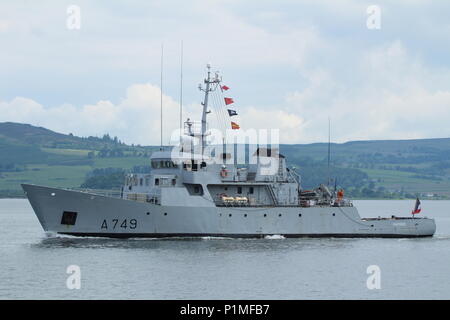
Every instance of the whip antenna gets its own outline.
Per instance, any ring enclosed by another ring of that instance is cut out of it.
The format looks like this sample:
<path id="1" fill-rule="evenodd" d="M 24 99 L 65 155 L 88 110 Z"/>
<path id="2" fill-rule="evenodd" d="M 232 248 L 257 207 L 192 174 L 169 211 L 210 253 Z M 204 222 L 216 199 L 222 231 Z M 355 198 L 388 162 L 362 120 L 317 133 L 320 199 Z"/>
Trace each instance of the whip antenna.
<path id="1" fill-rule="evenodd" d="M 182 121 L 183 101 L 183 41 L 181 41 L 181 45 L 180 62 L 180 117 L 179 122 L 180 120 L 180 148 L 182 144 L 182 134 L 183 130 L 182 125 Z"/>
<path id="2" fill-rule="evenodd" d="M 160 83 L 161 94 L 160 99 L 160 149 L 163 150 L 163 61 L 164 47 L 162 42 L 161 47 L 161 63 L 160 70 L 161 68 Z"/>
<path id="3" fill-rule="evenodd" d="M 329 187 L 330 183 L 330 167 L 331 149 L 331 126 L 330 119 L 328 116 L 328 151 L 327 168 L 328 180 L 327 184 Z"/>

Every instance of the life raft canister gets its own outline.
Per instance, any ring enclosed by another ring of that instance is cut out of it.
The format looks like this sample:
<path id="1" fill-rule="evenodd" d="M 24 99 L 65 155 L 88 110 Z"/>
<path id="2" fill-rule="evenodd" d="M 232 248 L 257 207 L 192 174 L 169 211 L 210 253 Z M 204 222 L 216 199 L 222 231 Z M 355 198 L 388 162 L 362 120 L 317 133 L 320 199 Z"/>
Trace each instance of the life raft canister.
<path id="1" fill-rule="evenodd" d="M 227 177 L 228 171 L 226 169 L 222 169 L 220 172 L 220 176 L 223 177 Z"/>
<path id="2" fill-rule="evenodd" d="M 342 201 L 342 200 L 344 196 L 344 191 L 345 190 L 341 189 L 337 192 L 337 199 L 338 201 Z"/>

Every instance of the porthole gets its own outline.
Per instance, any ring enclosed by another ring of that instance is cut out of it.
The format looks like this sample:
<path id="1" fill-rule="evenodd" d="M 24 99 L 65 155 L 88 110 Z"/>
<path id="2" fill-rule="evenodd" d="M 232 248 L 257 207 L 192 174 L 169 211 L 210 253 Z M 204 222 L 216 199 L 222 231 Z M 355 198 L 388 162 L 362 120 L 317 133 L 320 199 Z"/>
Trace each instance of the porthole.
<path id="1" fill-rule="evenodd" d="M 267 217 L 267 214 L 264 214 L 264 217 Z"/>
<path id="2" fill-rule="evenodd" d="M 231 215 L 233 214 L 229 214 L 229 217 L 233 216 Z"/>
<path id="3" fill-rule="evenodd" d="M 302 217 L 302 214 L 297 215 L 300 217 Z"/>
<path id="4" fill-rule="evenodd" d="M 164 216 L 167 216 L 167 213 L 164 213 Z"/>
<path id="5" fill-rule="evenodd" d="M 150 215 L 150 212 L 145 213 L 148 215 Z"/>
<path id="6" fill-rule="evenodd" d="M 281 214 L 277 215 L 280 217 L 283 215 Z"/>
<path id="7" fill-rule="evenodd" d="M 335 213 L 333 213 L 332 216 L 335 216 Z"/>
<path id="8" fill-rule="evenodd" d="M 51 193 L 51 196 L 55 196 L 56 194 L 55 193 Z"/>
<path id="9" fill-rule="evenodd" d="M 247 214 L 244 214 L 244 217 L 247 217 Z"/>

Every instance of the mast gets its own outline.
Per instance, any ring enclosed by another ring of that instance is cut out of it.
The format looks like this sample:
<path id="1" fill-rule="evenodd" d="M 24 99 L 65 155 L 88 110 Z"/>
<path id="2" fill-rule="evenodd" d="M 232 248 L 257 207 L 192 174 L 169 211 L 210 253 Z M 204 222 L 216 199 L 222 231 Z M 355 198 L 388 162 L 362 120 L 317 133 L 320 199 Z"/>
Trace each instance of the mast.
<path id="1" fill-rule="evenodd" d="M 204 150 L 205 146 L 205 142 L 206 126 L 207 121 L 206 121 L 208 110 L 207 111 L 208 105 L 209 92 L 211 91 L 210 85 L 211 83 L 211 70 L 210 72 L 211 67 L 210 64 L 207 64 L 207 77 L 204 81 L 204 82 L 206 86 L 204 90 L 205 93 L 204 102 L 202 103 L 203 107 L 201 125 L 201 147 L 202 161 L 203 159 Z"/>
<path id="2" fill-rule="evenodd" d="M 207 64 L 207 77 L 204 79 L 205 87 L 204 89 L 200 84 L 199 89 L 205 92 L 204 101 L 201 103 L 203 107 L 201 125 L 200 140 L 201 138 L 201 147 L 202 159 L 203 161 L 204 152 L 206 141 L 205 139 L 207 127 L 207 114 L 211 112 L 208 109 L 209 96 L 210 92 L 215 91 L 218 87 L 221 81 L 219 77 L 217 71 L 212 79 L 211 77 L 211 68 L 210 64 Z"/>

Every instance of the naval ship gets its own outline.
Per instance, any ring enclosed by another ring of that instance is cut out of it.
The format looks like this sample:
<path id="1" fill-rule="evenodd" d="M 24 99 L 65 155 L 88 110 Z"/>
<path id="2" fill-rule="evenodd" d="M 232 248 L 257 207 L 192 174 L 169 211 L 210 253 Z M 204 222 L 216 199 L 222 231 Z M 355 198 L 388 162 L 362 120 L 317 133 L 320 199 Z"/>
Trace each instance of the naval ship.
<path id="1" fill-rule="evenodd" d="M 180 146 L 176 148 L 161 147 L 159 151 L 153 152 L 149 160 L 152 170 L 148 173 L 128 174 L 120 193 L 114 196 L 93 191 L 56 188 L 27 184 L 21 184 L 41 225 L 46 232 L 66 235 L 123 238 L 146 237 L 150 238 L 171 237 L 223 237 L 258 238 L 279 235 L 285 237 L 389 237 L 393 238 L 433 236 L 436 228 L 434 220 L 429 218 L 395 217 L 362 218 L 351 200 L 345 199 L 342 191 L 331 190 L 325 183 L 312 190 L 304 190 L 301 186 L 301 178 L 294 168 L 288 168 L 285 157 L 272 145 L 256 146 L 247 159 L 247 163 L 238 163 L 226 142 L 220 152 L 205 154 L 205 149 L 209 148 L 207 118 L 210 111 L 208 105 L 211 92 L 221 88 L 221 78 L 211 74 L 209 66 L 203 87 L 199 86 L 205 94 L 202 104 L 202 118 L 197 124 L 188 119 L 184 124 L 183 133 L 187 140 L 180 139 Z M 276 170 L 267 170 L 267 163 L 275 165 Z M 189 148 L 197 141 L 196 147 Z"/>

